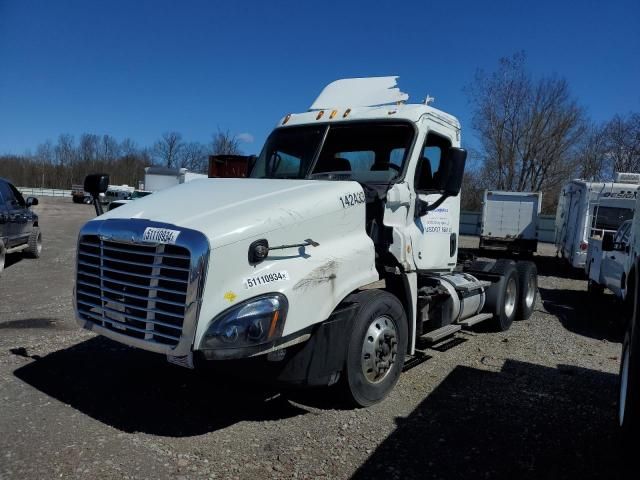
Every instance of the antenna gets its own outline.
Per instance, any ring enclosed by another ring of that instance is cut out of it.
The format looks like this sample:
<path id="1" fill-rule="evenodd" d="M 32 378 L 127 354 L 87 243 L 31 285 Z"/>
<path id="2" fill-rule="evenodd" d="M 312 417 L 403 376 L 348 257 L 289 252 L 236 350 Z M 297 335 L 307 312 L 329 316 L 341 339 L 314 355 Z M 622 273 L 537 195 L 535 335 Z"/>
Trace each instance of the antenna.
<path id="1" fill-rule="evenodd" d="M 435 102 L 436 99 L 428 94 L 427 95 L 423 103 L 426 105 L 430 105 L 431 103 Z"/>

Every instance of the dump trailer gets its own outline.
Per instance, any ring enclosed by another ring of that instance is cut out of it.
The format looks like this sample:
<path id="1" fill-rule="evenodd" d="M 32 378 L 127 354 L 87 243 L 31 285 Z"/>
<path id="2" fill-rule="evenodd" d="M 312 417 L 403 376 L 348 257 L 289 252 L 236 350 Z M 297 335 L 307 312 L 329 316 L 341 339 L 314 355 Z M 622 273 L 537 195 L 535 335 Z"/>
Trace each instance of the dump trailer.
<path id="1" fill-rule="evenodd" d="M 427 104 L 406 104 L 407 96 L 396 87 L 396 76 L 339 80 L 328 85 L 306 112 L 286 114 L 271 133 L 247 178 L 214 178 L 194 181 L 158 192 L 92 219 L 79 231 L 74 302 L 80 326 L 127 345 L 166 355 L 170 362 L 192 369 L 213 364 L 238 378 L 311 386 L 338 384 L 355 405 L 366 406 L 382 400 L 394 386 L 402 370 L 427 358 L 423 345 L 453 340 L 457 332 L 484 321 L 498 331 L 508 330 L 515 318 L 529 318 L 536 298 L 537 276 L 534 263 L 505 260 L 458 263 L 460 196 L 466 153 L 460 146 L 461 131 L 458 119 Z M 96 196 L 107 181 L 95 177 L 87 186 Z"/>
<path id="2" fill-rule="evenodd" d="M 149 167 L 145 167 L 145 173 L 144 182 L 142 190 L 154 192 L 181 184 L 198 179 L 207 178 L 207 175 L 191 172 L 186 168 L 173 168 L 154 166 Z"/>
<path id="3" fill-rule="evenodd" d="M 542 192 L 527 192 L 493 191 L 485 190 L 484 194 L 480 243 L 480 249 L 502 250 L 520 254 L 531 255 L 537 250 L 538 236 L 538 220 L 541 210 Z"/>
<path id="4" fill-rule="evenodd" d="M 578 179 L 570 181 L 562 188 L 559 196 L 555 223 L 556 235 L 555 242 L 558 254 L 563 259 L 575 268 L 584 269 L 587 262 L 587 254 L 589 238 L 602 238 L 606 233 L 614 234 L 623 222 L 632 218 L 634 212 L 638 186 L 640 182 L 640 174 L 622 173 L 617 173 L 614 182 L 590 182 Z"/>

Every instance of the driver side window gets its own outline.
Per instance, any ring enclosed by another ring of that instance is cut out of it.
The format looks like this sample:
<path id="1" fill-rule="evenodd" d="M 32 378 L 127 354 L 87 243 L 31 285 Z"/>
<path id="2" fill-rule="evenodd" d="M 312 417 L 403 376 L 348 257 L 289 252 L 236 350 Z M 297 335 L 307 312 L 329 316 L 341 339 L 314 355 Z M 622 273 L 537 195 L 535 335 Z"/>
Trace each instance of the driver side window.
<path id="1" fill-rule="evenodd" d="M 425 143 L 422 149 L 415 175 L 415 190 L 418 192 L 429 192 L 440 191 L 442 187 L 441 182 L 441 173 L 440 168 L 443 159 L 448 153 L 451 146 L 451 141 L 445 137 L 431 132 L 427 136 Z"/>
<path id="2" fill-rule="evenodd" d="M 0 200 L 5 204 L 6 208 L 11 209 L 16 207 L 18 203 L 9 184 L 0 181 Z"/>

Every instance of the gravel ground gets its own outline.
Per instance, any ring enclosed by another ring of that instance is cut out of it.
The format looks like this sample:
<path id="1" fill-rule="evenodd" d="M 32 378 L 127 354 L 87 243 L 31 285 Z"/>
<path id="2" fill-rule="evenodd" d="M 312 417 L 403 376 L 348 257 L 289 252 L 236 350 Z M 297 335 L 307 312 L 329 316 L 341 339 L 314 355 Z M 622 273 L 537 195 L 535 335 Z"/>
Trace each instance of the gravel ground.
<path id="1" fill-rule="evenodd" d="M 426 350 L 431 358 L 404 373 L 388 400 L 367 409 L 346 410 L 333 389 L 290 392 L 222 380 L 211 372 L 194 372 L 167 364 L 162 357 L 125 347 L 76 328 L 71 302 L 76 234 L 83 222 L 94 215 L 90 206 L 72 204 L 69 199 L 42 199 L 38 207 L 45 248 L 39 261 L 10 256 L 0 287 L 0 479 L 78 478 L 121 479 L 138 478 L 386 478 L 390 479 L 439 478 L 615 478 L 619 476 L 615 407 L 621 331 L 617 306 L 609 294 L 596 303 L 587 296 L 585 281 L 558 268 L 553 248 L 544 244 L 535 259 L 539 269 L 540 296 L 532 319 L 515 323 L 508 332 L 495 334 L 481 328 L 458 336 L 463 342 L 451 349 Z M 473 250 L 478 239 L 462 238 L 461 245 Z"/>

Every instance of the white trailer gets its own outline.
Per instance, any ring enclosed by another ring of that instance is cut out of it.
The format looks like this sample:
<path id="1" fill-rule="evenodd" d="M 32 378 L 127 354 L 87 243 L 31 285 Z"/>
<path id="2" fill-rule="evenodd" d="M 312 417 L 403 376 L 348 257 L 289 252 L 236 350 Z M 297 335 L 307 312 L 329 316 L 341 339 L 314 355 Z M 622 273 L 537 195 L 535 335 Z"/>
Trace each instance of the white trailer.
<path id="1" fill-rule="evenodd" d="M 480 243 L 480 249 L 496 249 L 528 255 L 532 255 L 537 249 L 538 237 L 538 219 L 541 211 L 542 193 L 526 192 L 496 191 L 485 190 L 484 194 Z"/>
<path id="2" fill-rule="evenodd" d="M 506 331 L 515 318 L 529 318 L 536 299 L 537 276 L 534 263 L 510 261 L 476 262 L 464 269 L 457 267 L 460 196 L 466 153 L 460 146 L 461 130 L 457 118 L 425 104 L 404 104 L 408 96 L 396 89 L 396 77 L 342 79 L 327 86 L 308 111 L 284 116 L 269 137 L 248 178 L 216 178 L 194 181 L 158 192 L 92 219 L 81 229 L 78 240 L 75 304 L 79 325 L 124 344 L 167 355 L 168 361 L 189 367 L 217 361 L 231 375 L 274 379 L 302 385 L 329 385 L 339 382 L 356 405 L 365 406 L 382 400 L 395 385 L 409 355 L 414 365 L 428 357 L 420 344 L 440 342 L 481 321 L 490 322 L 495 330 Z M 97 193 L 100 180 L 88 190 Z"/>
<path id="3" fill-rule="evenodd" d="M 145 175 L 144 184 L 142 190 L 154 192 L 161 190 L 197 179 L 208 178 L 207 175 L 191 172 L 186 168 L 172 168 L 152 166 L 145 168 Z"/>
<path id="4" fill-rule="evenodd" d="M 593 237 L 602 238 L 605 233 L 615 233 L 623 222 L 633 217 L 640 174 L 618 173 L 614 182 L 590 182 L 583 180 L 572 180 L 563 187 L 560 193 L 556 215 L 556 246 L 559 255 L 575 268 L 585 268 L 586 263 L 589 238 Z"/>

